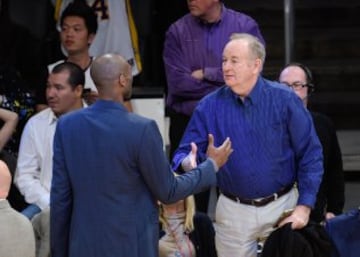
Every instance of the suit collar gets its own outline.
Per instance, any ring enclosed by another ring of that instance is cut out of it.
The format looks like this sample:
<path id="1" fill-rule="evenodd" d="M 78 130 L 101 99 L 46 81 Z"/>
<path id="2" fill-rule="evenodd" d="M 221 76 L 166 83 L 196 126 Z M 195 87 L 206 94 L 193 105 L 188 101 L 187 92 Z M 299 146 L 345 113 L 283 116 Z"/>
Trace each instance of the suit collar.
<path id="1" fill-rule="evenodd" d="M 103 108 L 119 109 L 120 110 L 127 111 L 127 110 L 124 105 L 118 102 L 113 101 L 109 100 L 105 100 L 99 99 L 92 105 L 91 105 L 92 107 L 97 109 L 98 108 L 102 109 Z"/>
<path id="2" fill-rule="evenodd" d="M 0 200 L 0 209 L 6 209 L 10 207 L 10 206 L 9 202 L 5 199 L 1 199 L 3 200 Z"/>

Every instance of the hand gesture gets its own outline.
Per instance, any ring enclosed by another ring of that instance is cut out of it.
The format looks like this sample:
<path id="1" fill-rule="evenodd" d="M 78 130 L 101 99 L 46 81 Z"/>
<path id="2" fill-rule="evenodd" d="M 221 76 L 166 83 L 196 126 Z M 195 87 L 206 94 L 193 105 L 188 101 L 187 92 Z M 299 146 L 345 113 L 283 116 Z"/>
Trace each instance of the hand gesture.
<path id="1" fill-rule="evenodd" d="M 286 224 L 287 223 L 292 223 L 291 226 L 292 229 L 300 229 L 304 227 L 308 224 L 309 220 L 309 217 L 311 209 L 308 207 L 304 205 L 297 205 L 291 215 L 286 218 L 280 222 L 279 227 L 280 227 Z"/>
<path id="2" fill-rule="evenodd" d="M 196 157 L 197 155 L 197 146 L 193 141 L 191 144 L 191 150 L 187 156 L 184 159 L 181 164 L 184 171 L 189 171 L 197 167 Z"/>
<path id="3" fill-rule="evenodd" d="M 225 138 L 227 139 L 218 147 L 214 147 L 214 138 L 212 134 L 208 134 L 208 141 L 207 156 L 213 159 L 219 168 L 223 166 L 227 161 L 230 155 L 233 151 L 232 147 L 231 146 L 231 142 L 229 138 Z"/>

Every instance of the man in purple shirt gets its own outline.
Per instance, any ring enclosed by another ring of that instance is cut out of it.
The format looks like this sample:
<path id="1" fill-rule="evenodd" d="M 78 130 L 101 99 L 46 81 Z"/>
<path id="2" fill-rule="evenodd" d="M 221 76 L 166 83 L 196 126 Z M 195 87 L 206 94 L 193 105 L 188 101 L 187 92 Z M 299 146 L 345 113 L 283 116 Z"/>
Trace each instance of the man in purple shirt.
<path id="1" fill-rule="evenodd" d="M 189 13 L 171 25 L 166 34 L 163 56 L 165 67 L 168 87 L 167 106 L 170 118 L 170 156 L 171 158 L 178 145 L 192 113 L 196 105 L 201 98 L 223 85 L 224 83 L 221 67 L 222 52 L 232 33 L 249 33 L 259 38 L 263 44 L 264 40 L 260 32 L 258 25 L 254 19 L 242 13 L 226 8 L 221 2 L 221 0 L 187 0 Z M 207 195 L 203 196 L 200 201 L 198 194 L 195 198 L 197 206 L 200 211 L 206 211 L 207 207 Z"/>
<path id="2" fill-rule="evenodd" d="M 264 79 L 260 76 L 265 57 L 265 49 L 259 40 L 250 34 L 234 34 L 224 49 L 222 65 L 226 85 L 204 97 L 196 107 L 173 160 L 173 169 L 177 170 L 180 166 L 185 170 L 191 169 L 206 157 L 206 148 L 208 144 L 207 134 L 214 134 L 218 144 L 227 137 L 231 138 L 234 151 L 227 164 L 221 168 L 222 172 L 217 175 L 218 186 L 221 192 L 216 208 L 215 221 L 217 253 L 220 257 L 237 256 L 256 257 L 257 241 L 266 238 L 274 229 L 283 213 L 290 215 L 278 224 L 281 225 L 291 222 L 292 229 L 300 229 L 308 223 L 310 211 L 314 206 L 323 171 L 323 162 L 322 149 L 309 113 L 298 96 L 290 89 L 282 84 Z M 287 210 L 294 209 L 292 213 Z"/>

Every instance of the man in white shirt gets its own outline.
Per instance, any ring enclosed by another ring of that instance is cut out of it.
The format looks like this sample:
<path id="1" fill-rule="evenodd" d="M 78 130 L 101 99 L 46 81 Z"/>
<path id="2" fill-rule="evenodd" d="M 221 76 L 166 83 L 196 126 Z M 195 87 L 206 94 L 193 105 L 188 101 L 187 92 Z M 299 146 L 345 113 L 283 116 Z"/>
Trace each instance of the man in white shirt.
<path id="1" fill-rule="evenodd" d="M 30 219 L 36 214 L 44 210 L 47 216 L 50 199 L 50 191 L 52 175 L 53 139 L 58 117 L 69 112 L 83 107 L 82 97 L 85 79 L 83 71 L 78 65 L 68 62 L 63 62 L 54 67 L 48 78 L 46 92 L 47 103 L 49 107 L 32 117 L 25 126 L 21 139 L 16 172 L 15 177 L 15 182 L 18 187 L 20 192 L 24 195 L 26 202 L 30 204 L 22 213 Z M 48 231 L 48 229 L 42 227 L 41 231 Z M 36 224 L 43 224 L 43 222 L 36 222 Z M 34 226 L 35 232 L 39 230 Z"/>

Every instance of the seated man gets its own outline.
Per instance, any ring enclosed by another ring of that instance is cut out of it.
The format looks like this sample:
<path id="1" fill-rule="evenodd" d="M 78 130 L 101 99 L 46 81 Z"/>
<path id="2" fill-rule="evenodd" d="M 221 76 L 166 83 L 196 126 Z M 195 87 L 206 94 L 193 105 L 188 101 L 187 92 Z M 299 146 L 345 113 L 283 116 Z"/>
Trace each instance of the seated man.
<path id="1" fill-rule="evenodd" d="M 22 215 L 13 209 L 11 207 L 9 203 L 6 199 L 8 195 L 10 187 L 11 181 L 11 177 L 10 172 L 6 164 L 2 161 L 0 161 L 0 231 L 0 240 L 1 244 L 0 251 L 0 256 L 15 257 L 21 256 L 24 257 L 35 257 L 35 242 L 32 228 L 30 222 Z"/>
<path id="2" fill-rule="evenodd" d="M 30 205 L 22 213 L 30 219 L 36 214 L 45 209 L 49 206 L 50 198 L 50 190 L 52 174 L 53 139 L 57 121 L 60 116 L 69 112 L 83 107 L 82 95 L 85 81 L 84 74 L 81 68 L 75 64 L 67 62 L 56 65 L 48 77 L 46 93 L 47 102 L 49 107 L 32 117 L 25 126 L 21 139 L 16 173 L 15 178 L 15 182 L 25 199 Z"/>
<path id="3" fill-rule="evenodd" d="M 80 2 L 76 2 L 69 4 L 62 14 L 60 20 L 60 36 L 61 46 L 67 56 L 65 60 L 60 60 L 48 66 L 49 72 L 58 64 L 64 62 L 71 62 L 80 66 L 85 74 L 85 80 L 84 89 L 85 87 L 84 97 L 87 103 L 90 104 L 96 101 L 98 94 L 94 83 L 90 75 L 90 68 L 93 58 L 89 52 L 89 48 L 95 37 L 98 27 L 97 18 L 94 12 L 87 4 Z"/>

